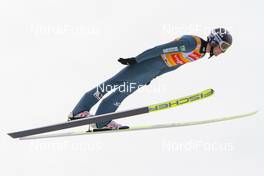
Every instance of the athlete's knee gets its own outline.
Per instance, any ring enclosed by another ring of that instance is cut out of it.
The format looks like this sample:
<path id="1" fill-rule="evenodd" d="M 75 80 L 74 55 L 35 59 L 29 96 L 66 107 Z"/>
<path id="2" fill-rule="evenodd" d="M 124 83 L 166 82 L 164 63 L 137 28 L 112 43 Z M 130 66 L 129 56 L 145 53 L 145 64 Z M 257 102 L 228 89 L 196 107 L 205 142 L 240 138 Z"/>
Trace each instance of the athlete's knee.
<path id="1" fill-rule="evenodd" d="M 114 92 L 107 97 L 103 99 L 101 103 L 103 104 L 101 105 L 114 106 L 118 107 L 121 103 L 128 95 L 127 93 L 123 93 L 118 91 L 116 91 Z"/>

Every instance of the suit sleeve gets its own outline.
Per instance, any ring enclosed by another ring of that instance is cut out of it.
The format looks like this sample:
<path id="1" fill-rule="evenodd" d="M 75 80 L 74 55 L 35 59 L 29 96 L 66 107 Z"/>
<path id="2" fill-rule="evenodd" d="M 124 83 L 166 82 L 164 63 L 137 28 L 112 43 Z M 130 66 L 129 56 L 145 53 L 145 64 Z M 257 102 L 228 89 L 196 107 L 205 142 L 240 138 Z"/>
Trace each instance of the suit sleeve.
<path id="1" fill-rule="evenodd" d="M 181 38 L 168 43 L 161 45 L 155 47 L 145 51 L 137 56 L 135 58 L 137 62 L 138 63 L 154 58 L 160 56 L 165 53 L 180 52 L 189 52 L 191 51 L 196 47 L 196 43 L 194 38 L 193 37 L 189 35 L 186 35 L 182 37 Z"/>

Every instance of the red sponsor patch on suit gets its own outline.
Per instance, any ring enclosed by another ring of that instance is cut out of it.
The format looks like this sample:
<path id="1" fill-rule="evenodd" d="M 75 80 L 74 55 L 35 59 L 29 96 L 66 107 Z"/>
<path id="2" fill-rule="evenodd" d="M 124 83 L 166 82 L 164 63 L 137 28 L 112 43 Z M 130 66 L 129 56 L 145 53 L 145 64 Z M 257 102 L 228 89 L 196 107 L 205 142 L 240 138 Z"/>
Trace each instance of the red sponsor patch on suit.
<path id="1" fill-rule="evenodd" d="M 184 64 L 185 62 L 176 54 L 172 54 L 171 57 L 172 55 L 172 60 L 177 64 Z"/>
<path id="2" fill-rule="evenodd" d="M 202 57 L 202 54 L 199 53 L 195 51 L 193 52 L 190 54 L 189 53 L 189 57 L 195 60 L 196 60 Z"/>

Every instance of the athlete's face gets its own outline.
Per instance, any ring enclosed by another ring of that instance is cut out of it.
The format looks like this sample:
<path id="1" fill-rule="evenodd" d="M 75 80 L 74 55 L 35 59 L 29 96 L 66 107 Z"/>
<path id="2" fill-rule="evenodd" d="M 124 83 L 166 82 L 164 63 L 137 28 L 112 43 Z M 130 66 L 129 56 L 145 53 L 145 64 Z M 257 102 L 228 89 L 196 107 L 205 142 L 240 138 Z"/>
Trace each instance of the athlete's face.
<path id="1" fill-rule="evenodd" d="M 217 56 L 223 53 L 223 52 L 220 47 L 221 46 L 216 46 L 215 48 L 214 46 L 213 53 L 216 57 Z"/>

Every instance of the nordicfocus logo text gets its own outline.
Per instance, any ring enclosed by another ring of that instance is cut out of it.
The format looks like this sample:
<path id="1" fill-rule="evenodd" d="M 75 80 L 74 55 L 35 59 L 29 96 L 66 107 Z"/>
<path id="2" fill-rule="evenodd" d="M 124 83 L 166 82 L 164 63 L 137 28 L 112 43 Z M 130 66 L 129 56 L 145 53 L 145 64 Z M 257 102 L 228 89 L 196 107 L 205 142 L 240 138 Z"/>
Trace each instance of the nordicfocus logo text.
<path id="1" fill-rule="evenodd" d="M 140 84 L 135 83 L 123 82 L 123 83 L 119 85 L 103 84 L 105 83 L 101 84 L 103 85 L 97 86 L 97 92 L 108 92 L 112 90 L 118 91 L 122 93 L 130 93 L 140 88 L 141 87 L 145 86 Z"/>

